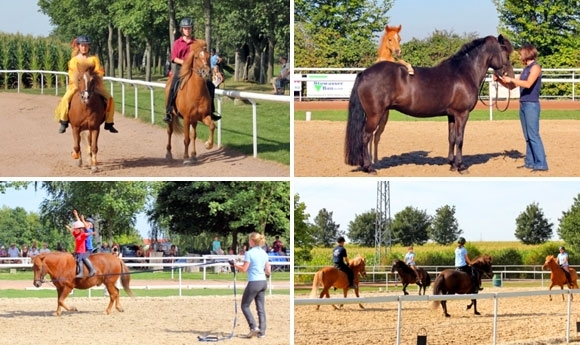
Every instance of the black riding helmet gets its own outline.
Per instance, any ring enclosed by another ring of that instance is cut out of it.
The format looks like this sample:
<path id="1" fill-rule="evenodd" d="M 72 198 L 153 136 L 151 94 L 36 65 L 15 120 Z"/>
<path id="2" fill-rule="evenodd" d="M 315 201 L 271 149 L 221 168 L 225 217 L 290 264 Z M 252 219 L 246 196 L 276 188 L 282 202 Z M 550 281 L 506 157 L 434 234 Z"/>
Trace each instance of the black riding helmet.
<path id="1" fill-rule="evenodd" d="M 337 243 L 343 243 L 345 242 L 345 238 L 342 236 L 341 236 L 337 238 Z"/>
<path id="2" fill-rule="evenodd" d="M 91 41 L 89 37 L 84 35 L 81 35 L 77 37 L 77 44 L 91 44 Z"/>
<path id="3" fill-rule="evenodd" d="M 465 238 L 461 237 L 459 237 L 457 242 L 462 245 L 464 245 L 466 242 Z"/>
<path id="4" fill-rule="evenodd" d="M 181 28 L 186 27 L 193 27 L 193 20 L 191 18 L 187 17 L 185 18 L 183 18 L 180 22 L 180 26 Z"/>

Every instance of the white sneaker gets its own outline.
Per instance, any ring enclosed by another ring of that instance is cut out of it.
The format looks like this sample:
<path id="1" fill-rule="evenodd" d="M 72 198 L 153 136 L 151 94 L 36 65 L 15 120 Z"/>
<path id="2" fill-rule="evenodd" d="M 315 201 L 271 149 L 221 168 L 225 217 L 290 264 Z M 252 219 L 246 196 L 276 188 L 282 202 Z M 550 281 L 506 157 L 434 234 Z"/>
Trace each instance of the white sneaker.
<path id="1" fill-rule="evenodd" d="M 249 338 L 251 338 L 260 334 L 260 330 L 258 328 L 254 328 L 256 329 L 250 330 L 250 331 L 246 337 Z"/>

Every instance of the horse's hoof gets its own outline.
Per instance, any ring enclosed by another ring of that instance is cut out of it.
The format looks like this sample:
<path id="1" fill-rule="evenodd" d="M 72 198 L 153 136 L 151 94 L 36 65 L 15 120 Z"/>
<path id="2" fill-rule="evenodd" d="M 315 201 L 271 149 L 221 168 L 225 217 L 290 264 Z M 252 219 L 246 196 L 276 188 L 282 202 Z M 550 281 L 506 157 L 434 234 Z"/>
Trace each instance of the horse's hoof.
<path id="1" fill-rule="evenodd" d="M 478 312 L 474 312 L 475 315 L 482 315 Z"/>
<path id="2" fill-rule="evenodd" d="M 165 157 L 167 160 L 173 160 L 172 154 L 171 153 L 167 153 Z"/>
<path id="3" fill-rule="evenodd" d="M 209 150 L 213 148 L 213 143 L 205 142 L 205 148 Z"/>
<path id="4" fill-rule="evenodd" d="M 445 317 L 449 318 L 450 316 L 450 315 L 446 313 L 445 315 L 444 313 Z"/>
<path id="5" fill-rule="evenodd" d="M 459 170 L 459 173 L 462 175 L 468 175 L 469 173 L 469 169 L 468 171 L 466 167 L 465 169 L 461 170 Z"/>
<path id="6" fill-rule="evenodd" d="M 97 173 L 99 169 L 98 168 L 97 166 L 91 166 L 91 173 Z"/>

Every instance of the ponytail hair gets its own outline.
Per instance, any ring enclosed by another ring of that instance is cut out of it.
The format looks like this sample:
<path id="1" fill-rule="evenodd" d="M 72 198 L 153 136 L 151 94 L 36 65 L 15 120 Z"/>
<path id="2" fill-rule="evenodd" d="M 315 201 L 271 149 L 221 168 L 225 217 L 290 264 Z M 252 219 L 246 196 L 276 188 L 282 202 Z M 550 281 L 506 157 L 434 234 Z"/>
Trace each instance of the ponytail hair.
<path id="1" fill-rule="evenodd" d="M 249 236 L 249 237 L 256 245 L 260 246 L 260 247 L 265 245 L 265 236 L 257 232 L 252 232 Z"/>
<path id="2" fill-rule="evenodd" d="M 77 42 L 77 38 L 75 37 L 71 43 L 72 50 L 72 54 L 71 57 L 78 55 L 79 51 L 79 46 Z"/>

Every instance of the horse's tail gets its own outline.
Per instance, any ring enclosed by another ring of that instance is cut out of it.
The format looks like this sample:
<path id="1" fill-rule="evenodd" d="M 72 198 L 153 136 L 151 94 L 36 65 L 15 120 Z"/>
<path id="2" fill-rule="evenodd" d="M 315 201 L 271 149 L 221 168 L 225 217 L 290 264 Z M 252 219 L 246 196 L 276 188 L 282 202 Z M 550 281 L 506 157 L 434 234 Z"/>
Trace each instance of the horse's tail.
<path id="1" fill-rule="evenodd" d="M 312 289 L 310 294 L 310 298 L 316 298 L 316 296 L 318 293 L 318 287 L 322 285 L 321 283 L 323 280 L 323 271 L 317 271 L 319 272 L 315 273 L 312 285 Z"/>
<path id="2" fill-rule="evenodd" d="M 433 289 L 432 294 L 435 295 L 440 295 L 444 294 L 443 289 L 443 287 L 445 283 L 443 274 L 439 274 L 435 280 L 433 284 Z M 433 301 L 432 304 L 432 308 L 434 309 L 438 308 L 438 306 L 442 303 L 439 301 Z"/>
<path id="3" fill-rule="evenodd" d="M 424 286 L 427 287 L 431 285 L 431 278 L 428 272 L 424 270 L 425 278 Z"/>
<path id="4" fill-rule="evenodd" d="M 179 116 L 178 114 L 174 114 L 172 117 L 172 122 L 168 125 L 173 126 L 173 129 L 176 134 L 183 134 L 184 132 L 184 128 L 182 123 L 179 118 Z"/>
<path id="5" fill-rule="evenodd" d="M 361 74 L 359 73 L 356 78 L 351 93 L 349 104 L 349 111 L 347 123 L 345 146 L 345 163 L 354 166 L 361 166 L 363 162 L 364 145 L 363 144 L 363 129 L 365 125 L 365 115 L 358 92 L 358 88 L 361 78 Z"/>
<path id="6" fill-rule="evenodd" d="M 130 272 L 128 268 L 125 263 L 121 260 L 120 259 L 121 267 L 121 274 L 120 279 L 124 290 L 130 297 L 134 297 L 134 295 L 131 289 L 130 288 Z"/>

